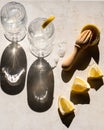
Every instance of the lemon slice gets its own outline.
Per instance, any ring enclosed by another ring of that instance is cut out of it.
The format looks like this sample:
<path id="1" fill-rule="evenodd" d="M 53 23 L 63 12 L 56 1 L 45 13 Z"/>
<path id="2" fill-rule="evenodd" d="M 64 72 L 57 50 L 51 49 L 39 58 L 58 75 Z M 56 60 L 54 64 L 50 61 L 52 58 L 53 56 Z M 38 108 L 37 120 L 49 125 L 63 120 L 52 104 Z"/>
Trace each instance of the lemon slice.
<path id="1" fill-rule="evenodd" d="M 95 79 L 102 78 L 103 77 L 103 73 L 99 66 L 97 64 L 93 64 L 89 69 L 88 74 L 88 79 Z"/>
<path id="2" fill-rule="evenodd" d="M 82 79 L 78 77 L 77 76 L 74 80 L 71 91 L 75 93 L 83 93 L 87 92 L 90 88 L 90 87 L 89 83 Z"/>
<path id="3" fill-rule="evenodd" d="M 42 25 L 43 29 L 44 28 L 51 22 L 55 19 L 55 16 L 51 16 L 45 20 Z"/>
<path id="4" fill-rule="evenodd" d="M 62 115 L 66 115 L 74 111 L 75 109 L 74 104 L 66 98 L 63 96 L 59 96 L 58 101 L 58 106 L 59 110 Z"/>

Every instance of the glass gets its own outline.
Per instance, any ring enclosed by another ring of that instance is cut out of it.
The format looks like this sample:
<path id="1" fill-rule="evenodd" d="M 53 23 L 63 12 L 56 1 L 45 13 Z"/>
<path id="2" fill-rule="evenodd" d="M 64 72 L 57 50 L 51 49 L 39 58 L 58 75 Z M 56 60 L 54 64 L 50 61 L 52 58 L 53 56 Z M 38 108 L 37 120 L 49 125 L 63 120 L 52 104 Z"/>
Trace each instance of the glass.
<path id="1" fill-rule="evenodd" d="M 34 61 L 29 70 L 27 80 L 27 89 L 28 99 L 28 103 L 31 109 L 38 112 L 42 112 L 48 110 L 52 104 L 53 99 L 54 85 L 54 81 L 53 72 L 51 67 L 48 62 L 43 58 L 47 56 L 52 52 L 53 47 L 54 31 L 54 25 L 51 23 L 50 23 L 44 28 L 42 28 L 42 26 L 43 22 L 47 19 L 43 18 L 36 18 L 38 19 L 34 19 L 30 24 L 28 28 L 28 37 L 30 44 L 30 49 L 31 53 L 37 57 L 39 58 L 35 61 Z M 48 81 L 47 79 L 48 77 Z"/>
<path id="2" fill-rule="evenodd" d="M 26 33 L 26 26 L 25 28 L 26 24 L 27 18 L 25 9 L 23 5 L 19 3 L 15 2 L 8 2 L 7 4 L 2 7 L 1 12 L 1 23 L 5 31 L 5 37 L 10 41 L 18 42 L 22 40 L 25 37 Z"/>
<path id="3" fill-rule="evenodd" d="M 61 57 L 62 58 L 63 58 L 65 54 L 66 48 L 66 44 L 68 44 L 64 41 L 61 41 L 57 43 L 57 45 L 56 43 L 54 47 L 53 54 L 49 57 L 48 61 L 52 68 L 53 69 L 56 67 Z"/>
<path id="4" fill-rule="evenodd" d="M 27 60 L 26 55 L 24 50 L 18 42 L 20 42 L 25 37 L 26 33 L 26 27 L 27 17 L 25 9 L 23 5 L 19 3 L 15 2 L 10 2 L 3 6 L 0 13 L 1 13 L 1 23 L 5 31 L 5 34 L 4 34 L 8 41 L 9 40 L 11 43 L 5 49 L 2 55 L 1 60 L 1 78 L 1 86 L 2 90 L 8 94 L 13 95 L 17 94 L 23 90 L 25 81 L 27 65 Z"/>
<path id="5" fill-rule="evenodd" d="M 55 29 L 53 24 L 51 23 L 44 28 L 41 27 L 43 26 L 41 26 L 46 19 L 47 18 L 36 18 L 38 19 L 34 19 L 30 24 L 28 28 L 28 38 L 30 42 L 30 49 L 33 55 L 35 55 L 37 57 L 45 57 L 49 55 L 52 51 L 53 47 L 54 33 Z"/>

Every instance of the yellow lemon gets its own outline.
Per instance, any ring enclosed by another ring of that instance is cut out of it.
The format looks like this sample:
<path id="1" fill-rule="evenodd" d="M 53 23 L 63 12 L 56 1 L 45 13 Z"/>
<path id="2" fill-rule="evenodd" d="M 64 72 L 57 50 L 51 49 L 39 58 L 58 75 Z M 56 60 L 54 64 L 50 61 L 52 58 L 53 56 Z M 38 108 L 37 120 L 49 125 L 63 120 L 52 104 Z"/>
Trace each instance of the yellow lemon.
<path id="1" fill-rule="evenodd" d="M 93 35 L 92 38 L 90 45 L 91 46 L 97 45 L 99 43 L 100 39 L 100 33 L 99 29 L 96 25 L 92 24 L 88 24 L 84 26 L 81 31 L 82 32 L 86 30 L 91 30 Z"/>
<path id="2" fill-rule="evenodd" d="M 58 108 L 60 112 L 62 115 L 66 115 L 74 111 L 75 109 L 74 104 L 69 100 L 65 97 L 63 96 L 59 96 L 58 101 Z"/>
<path id="3" fill-rule="evenodd" d="M 44 28 L 51 22 L 55 19 L 55 16 L 51 16 L 45 20 L 42 25 L 43 29 Z"/>
<path id="4" fill-rule="evenodd" d="M 103 73 L 99 66 L 97 64 L 93 64 L 89 69 L 88 74 L 88 79 L 95 79 L 102 78 L 103 77 Z"/>
<path id="5" fill-rule="evenodd" d="M 88 82 L 84 80 L 79 77 L 76 77 L 74 80 L 71 90 L 72 92 L 77 93 L 83 93 L 87 92 L 90 88 L 90 86 Z"/>

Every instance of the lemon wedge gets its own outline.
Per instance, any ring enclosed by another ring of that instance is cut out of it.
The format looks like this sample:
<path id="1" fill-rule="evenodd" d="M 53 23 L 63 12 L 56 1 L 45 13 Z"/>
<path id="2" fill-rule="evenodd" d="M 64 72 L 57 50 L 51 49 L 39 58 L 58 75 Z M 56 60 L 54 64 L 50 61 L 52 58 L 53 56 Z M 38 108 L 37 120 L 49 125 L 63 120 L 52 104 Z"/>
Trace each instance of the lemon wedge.
<path id="1" fill-rule="evenodd" d="M 66 115 L 74 111 L 75 109 L 74 104 L 69 100 L 65 97 L 63 96 L 59 96 L 58 101 L 58 108 L 60 112 L 62 115 Z"/>
<path id="2" fill-rule="evenodd" d="M 44 28 L 55 19 L 55 16 L 51 16 L 45 20 L 42 25 L 43 29 Z"/>
<path id="3" fill-rule="evenodd" d="M 93 64 L 89 69 L 88 74 L 88 79 L 98 79 L 103 77 L 103 73 L 99 66 L 97 64 Z"/>
<path id="4" fill-rule="evenodd" d="M 76 77 L 74 80 L 71 90 L 72 92 L 77 93 L 83 93 L 87 92 L 90 88 L 90 86 L 88 82 L 84 80 L 79 77 Z"/>

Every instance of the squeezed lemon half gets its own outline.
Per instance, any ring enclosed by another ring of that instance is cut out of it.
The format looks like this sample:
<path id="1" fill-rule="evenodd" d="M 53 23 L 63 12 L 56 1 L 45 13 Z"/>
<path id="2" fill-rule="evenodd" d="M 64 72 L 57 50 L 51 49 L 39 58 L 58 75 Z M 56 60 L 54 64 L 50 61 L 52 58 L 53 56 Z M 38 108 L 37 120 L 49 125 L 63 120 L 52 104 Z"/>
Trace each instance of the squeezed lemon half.
<path id="1" fill-rule="evenodd" d="M 97 64 L 93 64 L 89 69 L 88 74 L 88 79 L 95 79 L 102 78 L 103 77 L 103 73 L 99 66 Z"/>
<path id="2" fill-rule="evenodd" d="M 97 45 L 99 43 L 100 39 L 100 31 L 98 27 L 96 25 L 92 24 L 88 24 L 84 26 L 81 31 L 82 32 L 86 30 L 91 30 L 93 34 L 92 39 L 90 45 L 91 46 Z"/>
<path id="3" fill-rule="evenodd" d="M 44 28 L 55 19 L 55 16 L 51 16 L 45 20 L 42 25 L 43 29 Z"/>
<path id="4" fill-rule="evenodd" d="M 66 115 L 74 111 L 75 109 L 74 104 L 69 100 L 65 97 L 63 96 L 59 96 L 58 101 L 58 108 L 60 112 L 62 115 Z"/>
<path id="5" fill-rule="evenodd" d="M 89 83 L 79 77 L 76 77 L 74 80 L 71 90 L 72 92 L 77 93 L 83 93 L 87 92 L 90 88 L 90 87 Z"/>

